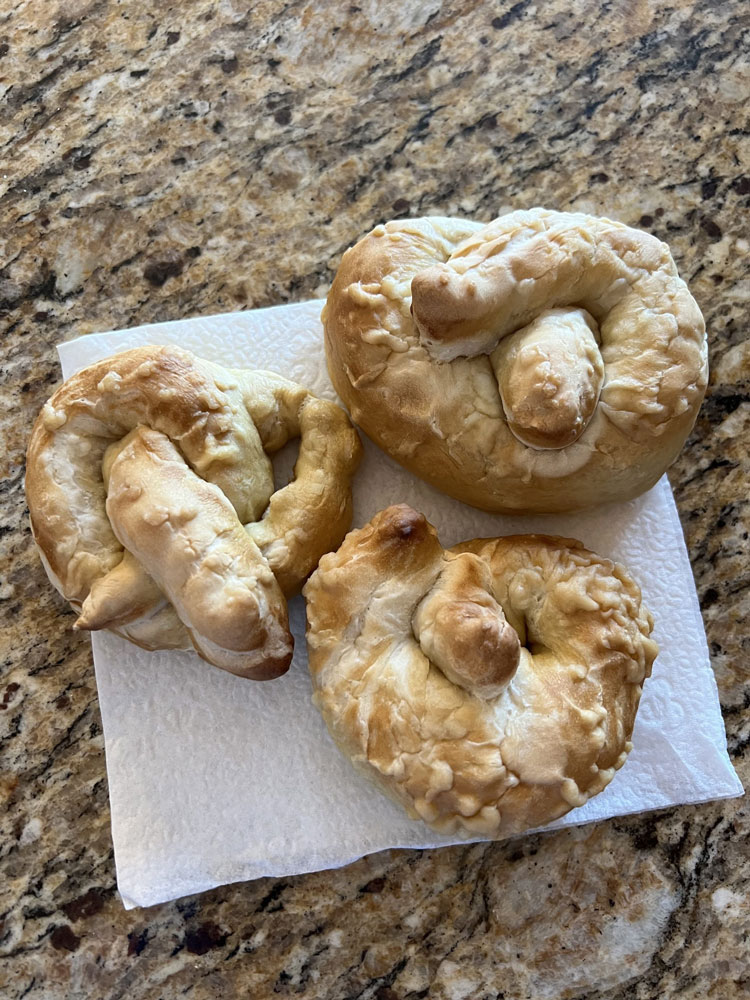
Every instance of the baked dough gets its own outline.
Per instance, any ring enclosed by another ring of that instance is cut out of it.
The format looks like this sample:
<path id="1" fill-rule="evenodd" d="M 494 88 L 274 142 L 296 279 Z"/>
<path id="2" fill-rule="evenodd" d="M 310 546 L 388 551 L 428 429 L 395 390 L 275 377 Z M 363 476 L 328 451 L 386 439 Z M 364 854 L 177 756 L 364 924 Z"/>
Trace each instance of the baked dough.
<path id="1" fill-rule="evenodd" d="M 459 219 L 431 218 L 390 222 L 375 229 L 345 253 L 323 311 L 328 368 L 336 390 L 357 423 L 382 449 L 415 474 L 457 499 L 492 512 L 549 512 L 577 510 L 607 501 L 631 499 L 652 486 L 678 454 L 693 425 L 707 383 L 707 349 L 703 316 L 677 271 L 667 246 L 652 236 L 607 219 L 536 209 L 508 214 L 487 225 Z"/>
<path id="2" fill-rule="evenodd" d="M 575 540 L 536 535 L 474 540 L 445 551 L 424 516 L 403 504 L 380 511 L 366 527 L 350 532 L 337 552 L 325 555 L 303 590 L 307 601 L 309 662 L 316 703 L 336 743 L 358 768 L 408 811 L 440 832 L 500 838 L 546 824 L 600 792 L 626 760 L 644 679 L 649 676 L 658 646 L 649 638 L 653 623 L 627 570 L 590 552 Z"/>
<path id="3" fill-rule="evenodd" d="M 337 547 L 352 521 L 351 480 L 362 452 L 358 437 L 342 408 L 273 373 L 225 369 L 173 346 L 136 348 L 100 361 L 68 379 L 43 408 L 32 432 L 27 455 L 26 489 L 33 533 L 51 581 L 79 613 L 77 628 L 112 630 L 146 649 L 195 648 L 208 662 L 241 676 L 266 680 L 288 669 L 293 647 L 285 598 L 297 592 L 323 553 Z M 301 439 L 293 481 L 275 493 L 270 455 L 296 435 Z"/>

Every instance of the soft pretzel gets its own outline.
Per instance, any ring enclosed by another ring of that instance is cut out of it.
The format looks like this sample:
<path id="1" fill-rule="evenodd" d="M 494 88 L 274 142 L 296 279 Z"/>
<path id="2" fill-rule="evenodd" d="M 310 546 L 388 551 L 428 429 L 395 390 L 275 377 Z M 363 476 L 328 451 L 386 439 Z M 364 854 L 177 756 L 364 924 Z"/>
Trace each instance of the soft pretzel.
<path id="1" fill-rule="evenodd" d="M 293 648 L 285 598 L 296 592 L 324 553 L 338 545 L 352 521 L 351 480 L 362 452 L 359 440 L 342 408 L 273 373 L 226 369 L 173 346 L 136 348 L 100 361 L 66 380 L 44 407 L 33 429 L 27 453 L 26 489 L 33 533 L 51 581 L 80 613 L 77 628 L 112 630 L 147 649 L 194 647 L 208 662 L 241 676 L 266 680 L 288 669 Z M 270 455 L 295 436 L 302 438 L 293 481 L 275 493 Z"/>
<path id="2" fill-rule="evenodd" d="M 551 512 L 579 509 L 602 502 L 632 498 L 652 486 L 677 455 L 693 425 L 707 382 L 707 349 L 703 316 L 677 271 L 667 246 L 652 236 L 604 218 L 536 209 L 506 215 L 485 226 L 459 219 L 433 218 L 391 222 L 378 226 L 345 254 L 323 310 L 328 367 L 335 387 L 356 422 L 383 449 L 410 470 L 453 497 L 489 511 Z"/>
<path id="3" fill-rule="evenodd" d="M 316 703 L 336 743 L 361 770 L 404 807 L 438 831 L 499 838 L 548 823 L 602 790 L 626 759 L 643 682 L 649 676 L 658 646 L 649 638 L 653 622 L 627 570 L 584 549 L 579 541 L 538 535 L 474 540 L 444 551 L 426 518 L 404 504 L 381 511 L 364 528 L 350 532 L 337 552 L 325 555 L 303 590 L 307 601 L 309 662 Z"/>

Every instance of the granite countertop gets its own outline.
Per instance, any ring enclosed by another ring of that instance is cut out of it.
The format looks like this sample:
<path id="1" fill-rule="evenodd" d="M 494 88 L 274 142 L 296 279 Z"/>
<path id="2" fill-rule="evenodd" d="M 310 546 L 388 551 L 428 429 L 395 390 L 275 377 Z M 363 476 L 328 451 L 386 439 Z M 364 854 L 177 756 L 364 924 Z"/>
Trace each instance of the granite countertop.
<path id="1" fill-rule="evenodd" d="M 499 844 L 381 853 L 334 872 L 239 884 L 145 910 L 124 911 L 116 890 L 102 734 L 89 641 L 71 630 L 73 616 L 49 585 L 30 540 L 23 490 L 24 452 L 30 423 L 60 377 L 54 345 L 80 333 L 324 296 L 346 245 L 382 219 L 421 214 L 464 214 L 487 220 L 508 208 L 536 205 L 608 214 L 665 238 L 706 315 L 713 373 L 695 431 L 670 473 L 687 537 L 734 764 L 746 786 L 750 775 L 747 499 L 750 357 L 744 322 L 748 292 L 748 105 L 747 10 L 741 2 L 517 3 L 289 3 L 193 0 L 163 5 L 95 0 L 41 4 L 20 0 L 0 11 L 0 86 L 3 90 L 0 307 L 3 341 L 2 482 L 0 608 L 4 639 L 0 708 L 2 816 L 0 902 L 0 994 L 12 1000 L 300 995 L 368 1000 L 559 998 L 630 1000 L 671 997 L 732 1000 L 750 989 L 749 807 L 745 799 L 683 808 Z"/>

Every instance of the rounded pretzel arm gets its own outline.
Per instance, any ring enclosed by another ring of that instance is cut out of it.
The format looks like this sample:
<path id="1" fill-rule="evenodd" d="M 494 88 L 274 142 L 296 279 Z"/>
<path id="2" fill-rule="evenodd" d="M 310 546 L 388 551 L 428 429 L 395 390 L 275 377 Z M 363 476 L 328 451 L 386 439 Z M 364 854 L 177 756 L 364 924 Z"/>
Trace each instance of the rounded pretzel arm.
<path id="1" fill-rule="evenodd" d="M 128 551 L 124 549 L 122 560 L 107 574 L 95 580 L 88 595 L 82 605 L 81 613 L 75 624 L 77 629 L 93 631 L 124 626 L 155 611 L 164 602 L 164 595 L 152 578 L 148 575 L 135 557 Z"/>
<path id="2" fill-rule="evenodd" d="M 317 565 L 321 556 L 338 545 L 342 537 L 341 524 L 351 524 L 352 498 L 349 483 L 361 459 L 362 449 L 358 436 L 342 408 L 270 373 L 252 375 L 253 389 L 246 397 L 265 448 L 270 451 L 277 450 L 291 438 L 300 436 L 300 445 L 292 482 L 273 494 L 263 518 L 246 526 L 246 530 L 262 551 L 287 596 L 294 594 Z"/>
<path id="3" fill-rule="evenodd" d="M 293 650 L 285 600 L 269 565 L 244 530 L 225 494 L 192 472 L 167 436 L 141 426 L 116 445 L 109 466 L 107 511 L 117 537 L 167 596 L 187 628 L 194 646 L 206 660 L 235 674 L 258 680 L 274 678 L 288 670 Z"/>

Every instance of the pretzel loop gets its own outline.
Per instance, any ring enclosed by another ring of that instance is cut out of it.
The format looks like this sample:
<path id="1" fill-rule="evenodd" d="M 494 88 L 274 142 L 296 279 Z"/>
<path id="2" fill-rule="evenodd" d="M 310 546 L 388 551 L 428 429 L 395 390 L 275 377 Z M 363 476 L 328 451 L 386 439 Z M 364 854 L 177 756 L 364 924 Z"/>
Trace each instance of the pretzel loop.
<path id="1" fill-rule="evenodd" d="M 361 453 L 358 439 L 341 408 L 272 373 L 227 370 L 172 346 L 125 351 L 83 370 L 64 383 L 41 412 L 29 443 L 26 484 L 34 536 L 51 580 L 80 613 L 77 628 L 113 630 L 146 648 L 192 648 L 215 665 L 244 676 L 262 680 L 285 672 L 293 653 L 285 598 L 296 591 L 325 551 L 339 542 L 351 520 L 351 479 Z M 270 454 L 298 434 L 302 439 L 293 482 L 275 494 Z"/>
<path id="2" fill-rule="evenodd" d="M 605 218 L 535 209 L 507 214 L 484 226 L 464 220 L 437 218 L 397 221 L 378 227 L 345 254 L 323 311 L 329 369 L 336 389 L 357 422 L 384 450 L 419 476 L 458 499 L 492 511 L 555 512 L 633 497 L 652 486 L 677 455 L 695 420 L 707 383 L 707 346 L 702 315 L 676 268 L 667 246 L 654 237 Z"/>
<path id="3" fill-rule="evenodd" d="M 535 535 L 475 540 L 444 551 L 426 518 L 403 504 L 383 510 L 364 528 L 351 532 L 337 552 L 325 555 L 306 585 L 309 661 L 315 700 L 335 741 L 358 768 L 407 809 L 439 831 L 499 838 L 550 822 L 604 789 L 628 755 L 638 700 L 658 649 L 650 637 L 653 623 L 627 570 L 584 549 L 574 540 Z"/>

